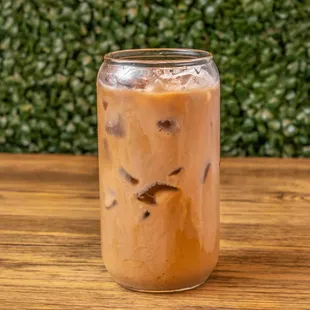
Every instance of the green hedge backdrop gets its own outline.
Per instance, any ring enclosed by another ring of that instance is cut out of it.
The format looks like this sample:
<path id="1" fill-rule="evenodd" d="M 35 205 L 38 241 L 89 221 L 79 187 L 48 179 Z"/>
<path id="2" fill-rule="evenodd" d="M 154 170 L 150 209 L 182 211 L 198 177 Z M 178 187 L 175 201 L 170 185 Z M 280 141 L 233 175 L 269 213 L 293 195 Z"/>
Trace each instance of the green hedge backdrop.
<path id="1" fill-rule="evenodd" d="M 232 156 L 310 156 L 310 1 L 284 0 L 186 0 L 181 1 L 165 0 L 133 0 L 129 1 L 89 0 L 0 0 L 0 152 L 97 153 L 96 130 L 96 95 L 95 82 L 96 74 L 106 52 L 119 49 L 149 47 L 184 47 L 205 49 L 212 52 L 221 74 L 222 90 L 222 127 L 221 132 L 222 154 Z"/>

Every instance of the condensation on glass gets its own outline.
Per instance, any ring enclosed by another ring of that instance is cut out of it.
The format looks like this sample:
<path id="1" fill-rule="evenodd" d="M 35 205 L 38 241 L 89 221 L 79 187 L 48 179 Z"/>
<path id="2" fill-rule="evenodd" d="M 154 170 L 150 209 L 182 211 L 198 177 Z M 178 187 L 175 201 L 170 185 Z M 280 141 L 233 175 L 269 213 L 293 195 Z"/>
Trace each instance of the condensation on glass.
<path id="1" fill-rule="evenodd" d="M 113 52 L 107 55 L 98 73 L 97 86 L 98 129 L 102 254 L 106 268 L 117 283 L 129 289 L 152 292 L 166 292 L 190 289 L 204 283 L 217 263 L 219 250 L 219 175 L 220 153 L 220 88 L 219 75 L 210 53 L 204 51 L 184 49 L 145 49 Z"/>

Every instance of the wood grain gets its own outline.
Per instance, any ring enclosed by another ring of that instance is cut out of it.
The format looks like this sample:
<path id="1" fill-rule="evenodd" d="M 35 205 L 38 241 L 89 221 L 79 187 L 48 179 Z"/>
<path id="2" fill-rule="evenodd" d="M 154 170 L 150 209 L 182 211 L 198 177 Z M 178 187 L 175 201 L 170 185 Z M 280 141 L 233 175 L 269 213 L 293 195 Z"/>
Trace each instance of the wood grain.
<path id="1" fill-rule="evenodd" d="M 154 295 L 126 291 L 113 282 L 103 265 L 100 254 L 97 158 L 48 155 L 16 155 L 0 154 L 0 310 L 32 310 L 133 309 L 211 309 L 216 310 L 249 309 L 310 309 L 310 159 L 223 159 L 221 165 L 221 251 L 219 263 L 208 282 L 200 288 L 183 293 Z"/>

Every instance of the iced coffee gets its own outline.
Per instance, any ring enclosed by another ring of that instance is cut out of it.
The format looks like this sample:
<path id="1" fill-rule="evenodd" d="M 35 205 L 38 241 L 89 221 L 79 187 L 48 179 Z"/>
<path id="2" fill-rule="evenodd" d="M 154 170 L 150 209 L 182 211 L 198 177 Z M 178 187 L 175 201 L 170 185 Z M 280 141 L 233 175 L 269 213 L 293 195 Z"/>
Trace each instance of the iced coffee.
<path id="1" fill-rule="evenodd" d="M 102 254 L 106 268 L 117 283 L 129 289 L 154 292 L 175 291 L 193 288 L 205 282 L 216 265 L 219 251 L 219 173 L 220 151 L 220 93 L 218 73 L 209 53 L 203 51 L 159 49 L 115 52 L 107 55 L 104 63 L 99 71 L 97 85 L 98 131 L 100 181 L 101 226 Z"/>

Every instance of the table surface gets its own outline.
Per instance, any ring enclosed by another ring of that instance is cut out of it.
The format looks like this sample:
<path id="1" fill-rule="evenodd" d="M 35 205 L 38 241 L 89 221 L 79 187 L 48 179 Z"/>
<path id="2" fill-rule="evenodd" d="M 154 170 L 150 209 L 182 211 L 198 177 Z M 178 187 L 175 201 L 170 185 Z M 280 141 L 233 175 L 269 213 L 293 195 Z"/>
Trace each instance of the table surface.
<path id="1" fill-rule="evenodd" d="M 114 283 L 105 268 L 100 256 L 100 236 L 97 157 L 48 155 L 22 155 L 0 154 L 0 310 L 54 309 L 69 310 L 102 309 L 211 309 L 215 310 L 250 309 L 310 309 L 310 159 L 284 159 L 248 158 L 222 159 L 221 166 L 221 251 L 218 265 L 206 284 L 192 291 L 170 294 L 148 294 L 127 291 Z"/>

